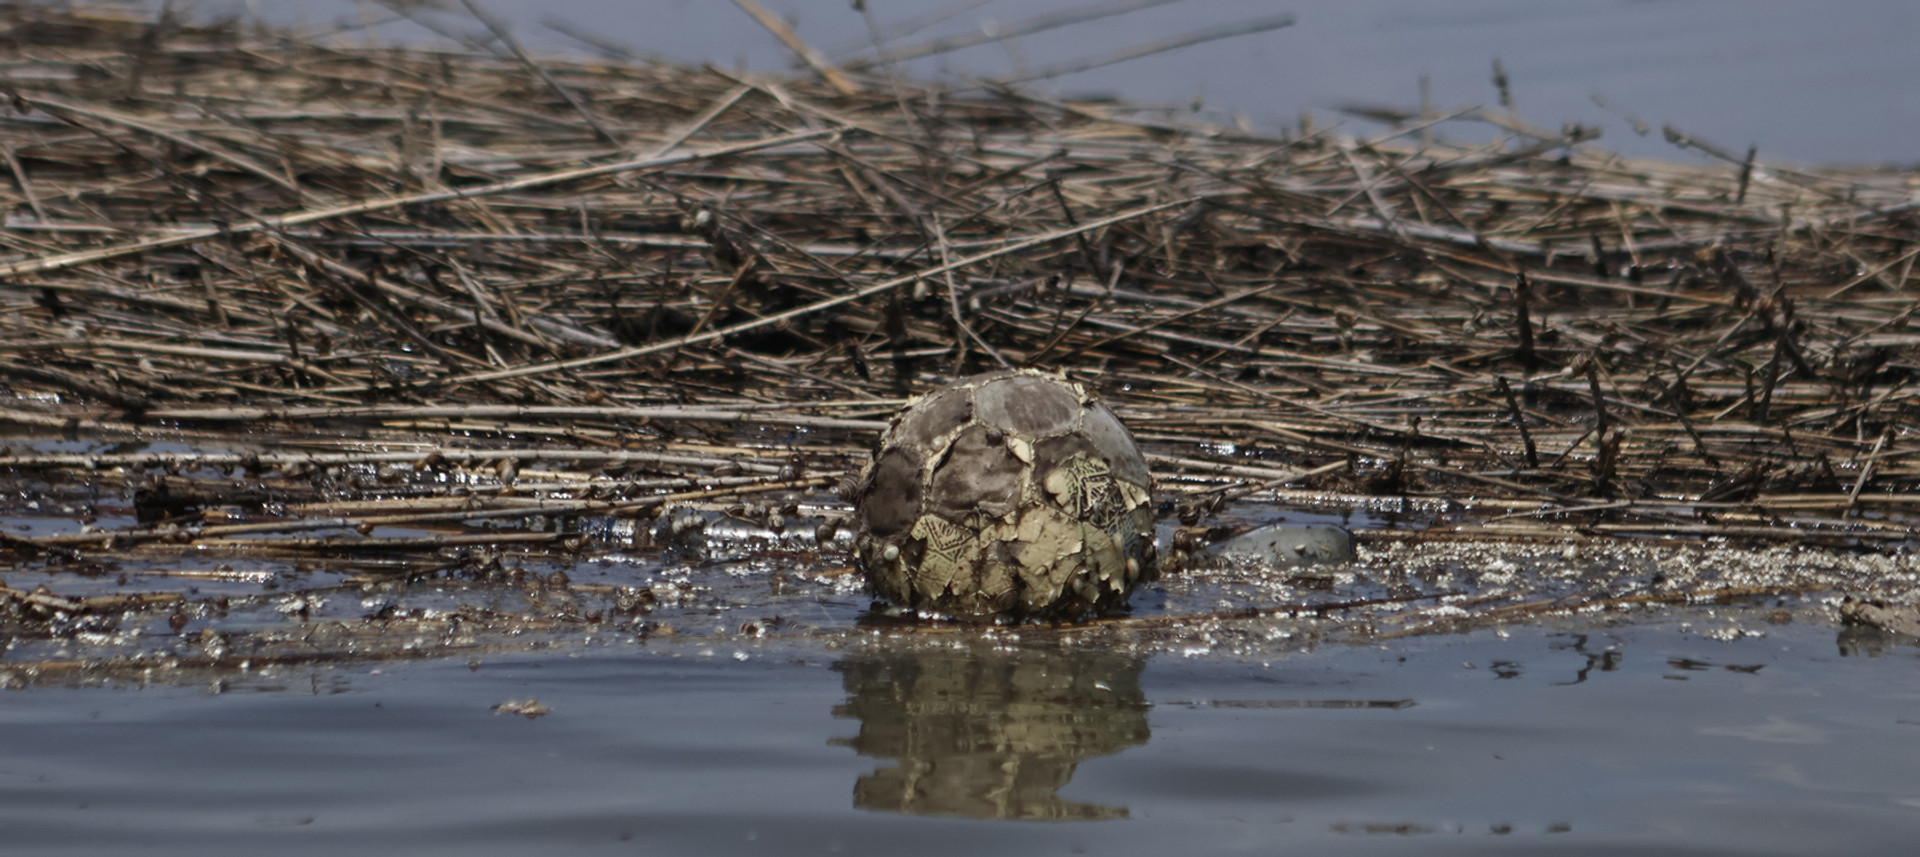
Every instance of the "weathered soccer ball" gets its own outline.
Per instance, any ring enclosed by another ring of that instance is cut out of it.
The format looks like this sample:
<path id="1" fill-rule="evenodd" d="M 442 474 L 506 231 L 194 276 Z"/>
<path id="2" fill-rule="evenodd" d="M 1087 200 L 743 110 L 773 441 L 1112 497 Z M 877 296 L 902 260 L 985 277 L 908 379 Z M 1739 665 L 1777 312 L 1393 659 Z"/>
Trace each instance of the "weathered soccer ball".
<path id="1" fill-rule="evenodd" d="M 895 416 L 853 489 L 856 563 L 875 595 L 908 609 L 969 620 L 1081 618 L 1124 605 L 1135 586 L 1156 576 L 1150 475 L 1142 454 L 1115 415 L 1079 384 L 1050 373 L 1023 368 L 972 376 L 913 400 Z"/>

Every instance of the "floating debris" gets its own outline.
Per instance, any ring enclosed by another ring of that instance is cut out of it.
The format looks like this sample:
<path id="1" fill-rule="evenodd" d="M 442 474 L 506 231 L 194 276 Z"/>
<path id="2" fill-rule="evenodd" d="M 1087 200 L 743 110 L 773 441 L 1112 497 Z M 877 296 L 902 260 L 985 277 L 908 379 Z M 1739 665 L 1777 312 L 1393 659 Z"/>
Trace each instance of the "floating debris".
<path id="1" fill-rule="evenodd" d="M 536 719 L 551 712 L 551 707 L 543 704 L 532 698 L 522 700 L 510 700 L 491 707 L 496 714 L 508 714 L 522 716 L 530 720 Z"/>

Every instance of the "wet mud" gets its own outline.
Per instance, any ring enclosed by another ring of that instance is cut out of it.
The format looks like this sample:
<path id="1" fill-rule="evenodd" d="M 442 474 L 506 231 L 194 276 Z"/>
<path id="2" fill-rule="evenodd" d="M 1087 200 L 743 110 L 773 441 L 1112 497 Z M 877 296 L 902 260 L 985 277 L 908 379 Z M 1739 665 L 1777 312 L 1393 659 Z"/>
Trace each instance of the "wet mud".
<path id="1" fill-rule="evenodd" d="M 1160 652 L 1254 658 L 1319 646 L 1571 620 L 1606 625 L 1712 606 L 1701 633 L 1732 639 L 1782 623 L 1867 624 L 1891 634 L 1911 629 L 1920 569 L 1906 552 L 1600 537 L 1567 526 L 1561 538 L 1461 539 L 1432 525 L 1472 517 L 1468 508 L 1418 518 L 1243 498 L 1191 526 L 1163 517 L 1158 528 L 1171 567 L 1124 610 L 1079 622 L 1026 622 L 971 628 L 880 612 L 851 563 L 850 507 L 829 488 L 837 477 L 774 473 L 780 489 L 738 496 L 720 472 L 649 480 L 530 462 L 513 469 L 426 462 L 298 467 L 284 450 L 190 451 L 151 444 L 19 437 L 9 450 L 44 457 L 60 450 L 110 463 L 91 469 L 0 469 L 0 682 L 12 688 L 42 683 L 201 682 L 296 665 L 449 659 L 608 645 L 811 650 L 875 639 L 902 651 L 971 642 L 1053 641 L 1145 656 Z M 1345 523 L 1355 531 L 1352 561 L 1285 564 L 1204 544 L 1245 545 L 1228 535 L 1275 522 Z M 716 502 L 684 499 L 704 489 L 735 493 Z M 180 462 L 251 461 L 233 466 L 180 466 Z"/>

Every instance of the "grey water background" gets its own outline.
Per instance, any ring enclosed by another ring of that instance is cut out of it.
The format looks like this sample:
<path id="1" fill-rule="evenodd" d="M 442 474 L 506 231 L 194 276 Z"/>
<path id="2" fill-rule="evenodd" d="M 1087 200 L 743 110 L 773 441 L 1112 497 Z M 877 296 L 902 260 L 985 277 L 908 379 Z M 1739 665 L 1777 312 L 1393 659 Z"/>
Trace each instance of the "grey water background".
<path id="1" fill-rule="evenodd" d="M 1497 103 L 1490 67 L 1499 58 L 1510 80 L 1519 116 L 1545 129 L 1576 121 L 1605 130 L 1600 149 L 1690 162 L 1705 156 L 1667 144 L 1660 131 L 1665 124 L 1738 153 L 1757 145 L 1760 158 L 1803 164 L 1913 165 L 1920 162 L 1920 50 L 1920 5 L 1907 0 L 1529 0 L 1179 0 L 1111 18 L 996 42 L 910 64 L 909 75 L 951 81 L 1012 76 L 1187 32 L 1291 12 L 1296 24 L 1030 84 L 1041 91 L 1069 95 L 1103 95 L 1188 109 L 1198 100 L 1204 118 L 1270 130 L 1294 124 L 1302 112 L 1313 112 L 1322 125 L 1343 119 L 1335 108 L 1354 103 L 1417 106 L 1422 75 L 1438 108 Z M 789 69 L 794 61 L 770 34 L 726 0 L 484 0 L 484 7 L 511 24 L 515 36 L 535 49 L 586 54 L 591 48 L 544 21 L 649 55 L 767 70 Z M 455 0 L 440 14 L 421 3 L 413 24 L 371 0 L 209 0 L 193 7 L 201 13 L 244 12 L 321 31 L 384 21 L 372 37 L 408 45 L 483 31 Z M 866 0 L 880 31 L 947 12 L 946 21 L 889 44 L 982 32 L 1002 32 L 1022 21 L 1092 4 L 1087 0 Z M 764 0 L 811 44 L 844 61 L 872 44 L 867 23 L 846 0 Z M 1645 124 L 1645 136 L 1625 116 Z"/>

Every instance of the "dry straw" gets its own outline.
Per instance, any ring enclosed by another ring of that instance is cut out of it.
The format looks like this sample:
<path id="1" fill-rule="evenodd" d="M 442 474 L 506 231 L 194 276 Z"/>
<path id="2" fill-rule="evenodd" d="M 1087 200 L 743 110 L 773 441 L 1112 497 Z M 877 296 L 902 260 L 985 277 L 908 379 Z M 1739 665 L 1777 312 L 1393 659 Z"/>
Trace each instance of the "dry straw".
<path id="1" fill-rule="evenodd" d="M 821 491 L 905 395 L 1001 363 L 1063 369 L 1105 394 L 1152 450 L 1162 483 L 1190 513 L 1241 495 L 1326 505 L 1449 502 L 1471 513 L 1462 528 L 1505 536 L 1649 534 L 1877 544 L 1906 541 L 1916 508 L 1914 444 L 1916 192 L 1910 171 L 1791 169 L 1746 157 L 1686 166 L 1628 161 L 1594 147 L 1589 129 L 1540 130 L 1478 107 L 1405 116 L 1372 140 L 1316 131 L 1281 137 L 1173 124 L 1136 107 L 1060 101 L 991 83 L 968 89 L 881 78 L 878 63 L 795 79 L 659 64 L 383 47 L 230 25 L 206 26 L 36 5 L 0 10 L 4 230 L 0 232 L 0 419 L 34 430 L 181 439 L 230 457 L 169 453 L 110 460 L 16 444 L 0 468 L 128 480 L 216 465 L 289 483 L 340 476 L 340 466 L 456 471 L 480 490 L 468 512 L 511 510 L 515 480 L 563 486 L 574 501 L 650 514 L 670 495 L 720 486 Z M 460 516 L 400 491 L 367 489 L 354 514 Z M 1442 119 L 1480 143 L 1425 143 Z M 174 529 L 173 541 L 240 535 Z"/>

